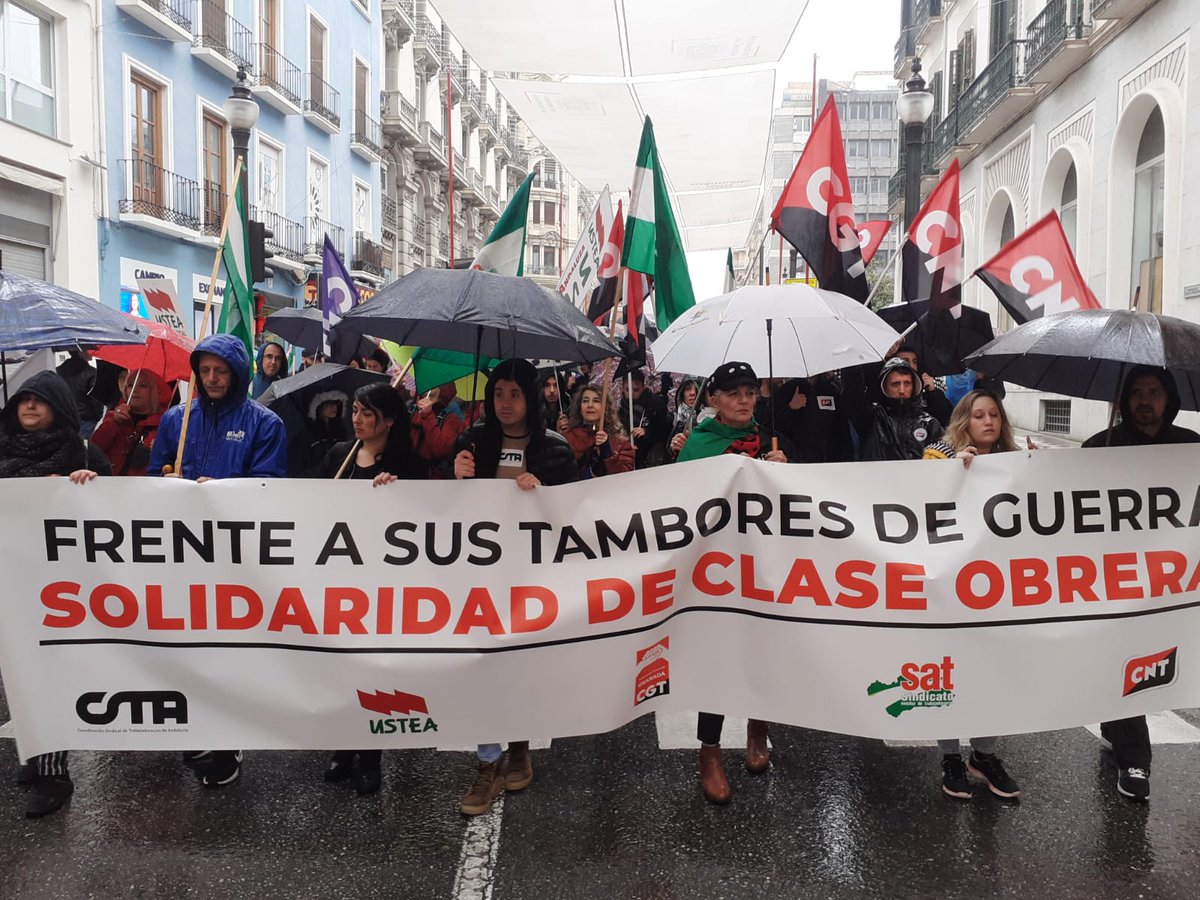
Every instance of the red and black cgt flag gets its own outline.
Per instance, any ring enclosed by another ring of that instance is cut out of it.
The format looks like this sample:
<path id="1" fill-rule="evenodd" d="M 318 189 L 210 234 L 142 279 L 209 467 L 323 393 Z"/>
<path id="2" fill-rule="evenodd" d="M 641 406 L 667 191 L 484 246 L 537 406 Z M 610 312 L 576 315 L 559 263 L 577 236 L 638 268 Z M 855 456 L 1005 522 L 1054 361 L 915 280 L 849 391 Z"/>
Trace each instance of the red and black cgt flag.
<path id="1" fill-rule="evenodd" d="M 816 275 L 820 287 L 839 292 L 865 303 L 869 292 L 856 225 L 837 107 L 831 96 L 825 104 L 798 162 L 772 214 L 771 224 L 802 256 Z"/>
<path id="2" fill-rule="evenodd" d="M 912 222 L 902 248 L 903 277 L 902 282 L 902 296 L 905 301 L 929 300 L 931 313 L 947 309 L 956 317 L 961 306 L 963 271 L 963 245 L 959 198 L 960 171 L 958 161 L 954 160 Z"/>
<path id="3" fill-rule="evenodd" d="M 1082 277 L 1056 211 L 1052 211 L 1007 244 L 975 273 L 994 293 L 1018 324 L 1043 316 L 1074 309 L 1099 309 L 1100 305 Z"/>
<path id="4" fill-rule="evenodd" d="M 857 231 L 860 243 L 863 265 L 869 265 L 893 224 L 890 219 L 865 221 L 857 226 Z"/>

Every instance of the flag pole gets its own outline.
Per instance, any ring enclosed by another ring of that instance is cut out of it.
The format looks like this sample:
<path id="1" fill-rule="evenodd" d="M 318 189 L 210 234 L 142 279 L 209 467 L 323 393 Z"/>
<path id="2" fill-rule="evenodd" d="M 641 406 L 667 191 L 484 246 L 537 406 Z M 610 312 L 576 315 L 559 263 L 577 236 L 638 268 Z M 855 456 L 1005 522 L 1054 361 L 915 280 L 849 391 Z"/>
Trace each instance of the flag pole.
<path id="1" fill-rule="evenodd" d="M 613 307 L 611 312 L 608 333 L 608 337 L 611 342 L 615 334 L 618 310 L 622 299 L 626 270 L 619 268 L 617 276 L 617 284 Z M 605 420 L 612 376 L 612 371 L 610 365 L 612 357 L 605 359 L 605 367 L 601 401 L 601 409 L 600 426 L 602 429 Z"/>
<path id="2" fill-rule="evenodd" d="M 346 457 L 335 475 L 335 480 L 342 478 L 345 471 L 357 453 L 361 446 L 361 439 L 356 439 Z M 401 384 L 404 378 L 413 365 L 414 360 L 411 356 L 403 368 L 392 381 L 391 386 L 395 389 Z"/>
<path id="3" fill-rule="evenodd" d="M 449 258 L 447 262 L 447 268 L 454 268 L 455 251 L 454 218 L 454 168 L 452 126 L 452 96 L 453 56 L 447 66 L 446 107 L 446 117 L 445 124 L 448 154 L 448 192 L 449 214 Z"/>
<path id="4" fill-rule="evenodd" d="M 243 158 L 239 156 L 236 163 L 232 183 L 234 187 L 229 196 L 206 293 L 205 305 L 200 326 L 196 338 L 198 344 L 204 337 L 210 321 L 215 281 L 220 267 L 223 248 L 227 236 L 230 219 L 236 208 L 237 192 L 243 166 Z M 166 464 L 163 468 L 163 475 L 175 473 L 182 476 L 183 457 L 196 383 L 194 368 L 189 378 L 187 400 L 185 405 L 174 465 Z"/>

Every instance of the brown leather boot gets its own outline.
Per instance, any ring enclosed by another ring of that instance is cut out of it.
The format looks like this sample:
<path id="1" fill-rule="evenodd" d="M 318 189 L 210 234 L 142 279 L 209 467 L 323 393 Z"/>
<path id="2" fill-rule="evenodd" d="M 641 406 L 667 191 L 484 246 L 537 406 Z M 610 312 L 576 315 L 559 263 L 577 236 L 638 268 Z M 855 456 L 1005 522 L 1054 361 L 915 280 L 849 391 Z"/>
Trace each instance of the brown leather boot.
<path id="1" fill-rule="evenodd" d="M 528 741 L 509 742 L 505 770 L 505 777 L 504 784 L 505 790 L 514 792 L 522 790 L 532 782 L 533 774 Z"/>
<path id="2" fill-rule="evenodd" d="M 748 771 L 752 774 L 762 774 L 769 768 L 770 762 L 768 743 L 768 722 L 760 720 L 749 719 L 747 725 L 747 747 L 745 757 L 745 764 Z"/>
<path id="3" fill-rule="evenodd" d="M 714 746 L 701 746 L 699 753 L 699 767 L 702 790 L 706 799 L 715 804 L 727 804 L 731 798 L 731 791 L 724 770 L 720 745 Z"/>

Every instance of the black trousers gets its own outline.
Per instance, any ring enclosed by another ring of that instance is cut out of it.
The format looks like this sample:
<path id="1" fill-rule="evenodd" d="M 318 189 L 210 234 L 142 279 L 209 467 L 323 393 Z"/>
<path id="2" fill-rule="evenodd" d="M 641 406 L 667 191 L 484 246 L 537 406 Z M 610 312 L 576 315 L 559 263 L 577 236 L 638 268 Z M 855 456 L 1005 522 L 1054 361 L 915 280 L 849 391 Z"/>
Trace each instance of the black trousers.
<path id="1" fill-rule="evenodd" d="M 723 727 L 724 715 L 702 712 L 698 715 L 697 738 L 704 744 L 719 744 Z"/>
<path id="2" fill-rule="evenodd" d="M 1151 747 L 1147 722 L 1145 715 L 1101 723 L 1101 735 L 1111 743 L 1118 768 L 1141 768 L 1149 771 L 1151 762 Z"/>
<path id="3" fill-rule="evenodd" d="M 68 751 L 57 751 L 36 756 L 28 761 L 35 766 L 39 778 L 55 776 L 69 777 L 68 764 Z"/>

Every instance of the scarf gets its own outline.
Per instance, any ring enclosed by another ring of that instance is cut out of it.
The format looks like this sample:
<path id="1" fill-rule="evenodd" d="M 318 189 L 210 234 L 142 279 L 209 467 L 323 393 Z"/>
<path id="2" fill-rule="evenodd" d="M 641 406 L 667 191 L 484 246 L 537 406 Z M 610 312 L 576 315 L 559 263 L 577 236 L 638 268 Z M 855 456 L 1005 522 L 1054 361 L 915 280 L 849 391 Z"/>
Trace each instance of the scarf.
<path id="1" fill-rule="evenodd" d="M 0 435 L 0 478 L 49 476 L 54 475 L 67 475 L 86 466 L 87 454 L 84 444 L 76 432 L 53 429 L 39 432 L 20 432 Z"/>
<path id="2" fill-rule="evenodd" d="M 757 423 L 753 420 L 743 428 L 737 428 L 721 423 L 715 417 L 698 423 L 692 430 L 678 457 L 677 462 L 714 457 L 728 452 L 743 453 L 756 457 L 761 449 Z"/>

